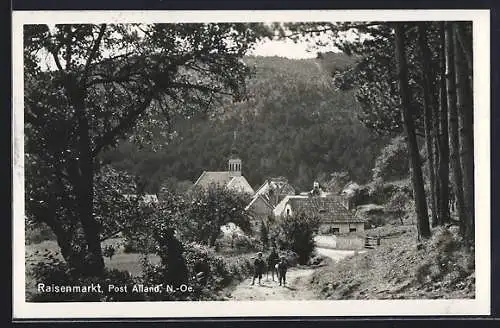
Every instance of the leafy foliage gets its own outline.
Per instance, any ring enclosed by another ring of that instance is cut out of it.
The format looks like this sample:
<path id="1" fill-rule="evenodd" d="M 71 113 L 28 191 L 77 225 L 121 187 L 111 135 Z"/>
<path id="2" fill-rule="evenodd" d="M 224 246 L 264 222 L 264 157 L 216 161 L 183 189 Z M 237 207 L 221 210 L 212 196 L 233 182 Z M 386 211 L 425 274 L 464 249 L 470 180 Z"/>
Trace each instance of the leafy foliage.
<path id="1" fill-rule="evenodd" d="M 372 171 L 373 173 L 373 180 L 380 180 L 387 181 L 400 180 L 406 178 L 409 172 L 409 166 L 407 145 L 403 137 L 396 137 L 385 147 L 382 150 L 380 154 L 375 161 L 375 165 Z"/>
<path id="2" fill-rule="evenodd" d="M 139 301 L 144 300 L 144 296 L 140 294 L 130 293 L 110 293 L 107 288 L 108 284 L 123 286 L 127 285 L 132 286 L 136 281 L 130 276 L 129 272 L 112 269 L 112 270 L 105 269 L 103 276 L 87 277 L 82 277 L 64 262 L 60 260 L 52 254 L 48 254 L 43 261 L 35 264 L 31 271 L 37 284 L 43 284 L 48 287 L 53 286 L 79 286 L 81 287 L 95 285 L 93 286 L 101 285 L 102 294 L 94 291 L 84 292 L 79 291 L 64 293 L 55 292 L 37 293 L 28 296 L 26 299 L 32 302 L 54 302 L 77 301 L 89 301 L 93 302 L 100 301 Z"/>
<path id="3" fill-rule="evenodd" d="M 274 229 L 272 238 L 280 249 L 291 251 L 297 254 L 299 264 L 307 264 L 310 257 L 313 253 L 315 247 L 314 236 L 319 227 L 319 218 L 307 216 L 303 213 L 298 214 L 293 216 L 289 216 L 279 219 Z"/>
<path id="4" fill-rule="evenodd" d="M 241 228 L 243 232 L 251 234 L 251 228 L 250 219 L 245 209 L 250 200 L 248 195 L 234 192 L 220 185 L 212 185 L 206 189 L 196 188 L 190 193 L 186 210 L 182 219 L 183 223 L 179 225 L 179 232 L 182 236 L 183 240 L 199 242 L 213 247 L 221 234 L 221 227 L 231 222 L 235 224 Z"/>
<path id="5" fill-rule="evenodd" d="M 57 236 L 63 255 L 69 264 L 87 275 L 101 274 L 104 267 L 100 239 L 105 217 L 95 217 L 93 207 L 100 200 L 95 198 L 94 178 L 103 163 L 96 158 L 102 151 L 115 147 L 120 140 L 129 139 L 141 143 L 149 141 L 154 133 L 163 134 L 167 141 L 171 136 L 171 118 L 174 114 L 188 116 L 196 112 L 213 113 L 216 104 L 221 102 L 223 96 L 241 99 L 245 93 L 245 80 L 252 72 L 241 59 L 256 40 L 265 32 L 259 24 L 112 24 L 90 25 L 28 25 L 24 26 L 25 93 L 25 128 L 27 212 L 30 219 L 48 224 Z"/>

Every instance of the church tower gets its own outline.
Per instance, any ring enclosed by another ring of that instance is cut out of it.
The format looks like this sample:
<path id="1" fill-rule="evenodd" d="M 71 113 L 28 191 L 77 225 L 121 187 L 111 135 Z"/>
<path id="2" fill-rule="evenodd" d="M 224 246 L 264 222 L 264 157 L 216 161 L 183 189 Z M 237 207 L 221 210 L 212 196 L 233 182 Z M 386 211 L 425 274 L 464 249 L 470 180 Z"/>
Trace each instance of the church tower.
<path id="1" fill-rule="evenodd" d="M 234 131 L 233 137 L 233 141 L 231 149 L 231 153 L 230 157 L 228 161 L 228 171 L 231 177 L 240 176 L 241 176 L 242 164 L 242 162 L 238 155 L 236 147 L 236 131 Z"/>

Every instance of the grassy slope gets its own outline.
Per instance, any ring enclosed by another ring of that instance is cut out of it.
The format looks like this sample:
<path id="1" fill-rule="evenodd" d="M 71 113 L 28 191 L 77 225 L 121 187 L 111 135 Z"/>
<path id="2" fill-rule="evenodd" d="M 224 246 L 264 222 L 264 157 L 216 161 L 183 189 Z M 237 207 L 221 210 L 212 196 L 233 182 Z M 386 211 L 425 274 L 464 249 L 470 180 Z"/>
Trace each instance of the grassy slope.
<path id="1" fill-rule="evenodd" d="M 422 244 L 422 249 L 417 249 L 416 230 L 414 226 L 384 226 L 369 232 L 383 237 L 380 247 L 372 251 L 347 258 L 315 272 L 310 283 L 323 299 L 440 299 L 475 298 L 474 255 L 464 251 L 454 230 L 434 230 L 432 239 Z"/>

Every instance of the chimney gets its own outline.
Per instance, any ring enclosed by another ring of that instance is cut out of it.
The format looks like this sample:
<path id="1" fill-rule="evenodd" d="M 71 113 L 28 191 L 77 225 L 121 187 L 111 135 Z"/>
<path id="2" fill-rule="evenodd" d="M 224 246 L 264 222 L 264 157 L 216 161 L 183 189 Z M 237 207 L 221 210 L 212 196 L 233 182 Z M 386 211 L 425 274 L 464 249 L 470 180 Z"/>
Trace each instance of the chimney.
<path id="1" fill-rule="evenodd" d="M 241 159 L 237 158 L 230 158 L 228 162 L 228 171 L 231 177 L 240 176 L 241 176 L 241 169 L 242 163 Z"/>

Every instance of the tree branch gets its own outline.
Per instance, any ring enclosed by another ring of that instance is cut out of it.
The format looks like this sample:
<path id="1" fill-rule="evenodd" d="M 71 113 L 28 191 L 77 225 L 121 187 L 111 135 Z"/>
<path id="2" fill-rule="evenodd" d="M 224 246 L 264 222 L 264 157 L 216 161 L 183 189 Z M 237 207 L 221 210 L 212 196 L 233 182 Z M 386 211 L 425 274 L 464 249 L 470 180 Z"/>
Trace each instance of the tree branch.
<path id="1" fill-rule="evenodd" d="M 147 109 L 151 102 L 154 96 L 155 91 L 151 90 L 146 96 L 143 102 L 136 109 L 129 112 L 121 121 L 116 127 L 106 133 L 100 138 L 96 141 L 96 145 L 92 152 L 92 157 L 96 157 L 99 152 L 106 146 L 112 143 L 116 136 L 122 133 L 131 127 L 136 119 Z"/>
<path id="2" fill-rule="evenodd" d="M 84 69 L 82 82 L 85 84 L 88 75 L 89 67 L 93 60 L 94 60 L 103 37 L 106 29 L 106 24 L 101 24 L 98 37 L 97 38 L 86 62 Z"/>
<path id="3" fill-rule="evenodd" d="M 56 65 L 59 71 L 63 71 L 63 69 L 59 59 L 57 53 L 59 49 L 59 48 L 51 52 L 52 55 L 54 59 Z"/>
<path id="4" fill-rule="evenodd" d="M 89 87 L 98 84 L 118 83 L 129 82 L 131 81 L 131 75 L 127 75 L 129 76 L 113 77 L 107 76 L 103 78 L 100 78 L 94 79 L 90 81 L 86 85 L 86 87 Z"/>
<path id="5" fill-rule="evenodd" d="M 233 95 L 230 93 L 221 91 L 220 89 L 211 88 L 205 85 L 201 85 L 188 83 L 173 82 L 169 84 L 174 88 L 189 89 L 193 89 L 206 92 L 217 93 L 230 96 Z"/>
<path id="6" fill-rule="evenodd" d="M 65 60 L 66 62 L 66 69 L 67 71 L 71 70 L 71 64 L 72 48 L 72 44 L 73 32 L 72 27 L 70 24 L 68 27 L 68 35 L 66 41 L 66 56 Z"/>
<path id="7" fill-rule="evenodd" d="M 335 27 L 325 27 L 327 28 L 315 29 L 306 29 L 308 30 L 294 32 L 283 36 L 284 38 L 288 38 L 303 35 L 307 33 L 308 34 L 321 33 L 329 32 L 333 32 Z M 340 31 L 344 32 L 353 29 L 367 28 L 379 25 L 382 23 L 378 22 L 373 22 L 371 23 L 360 23 L 349 25 L 343 26 L 345 27 L 339 26 L 338 25 Z"/>

